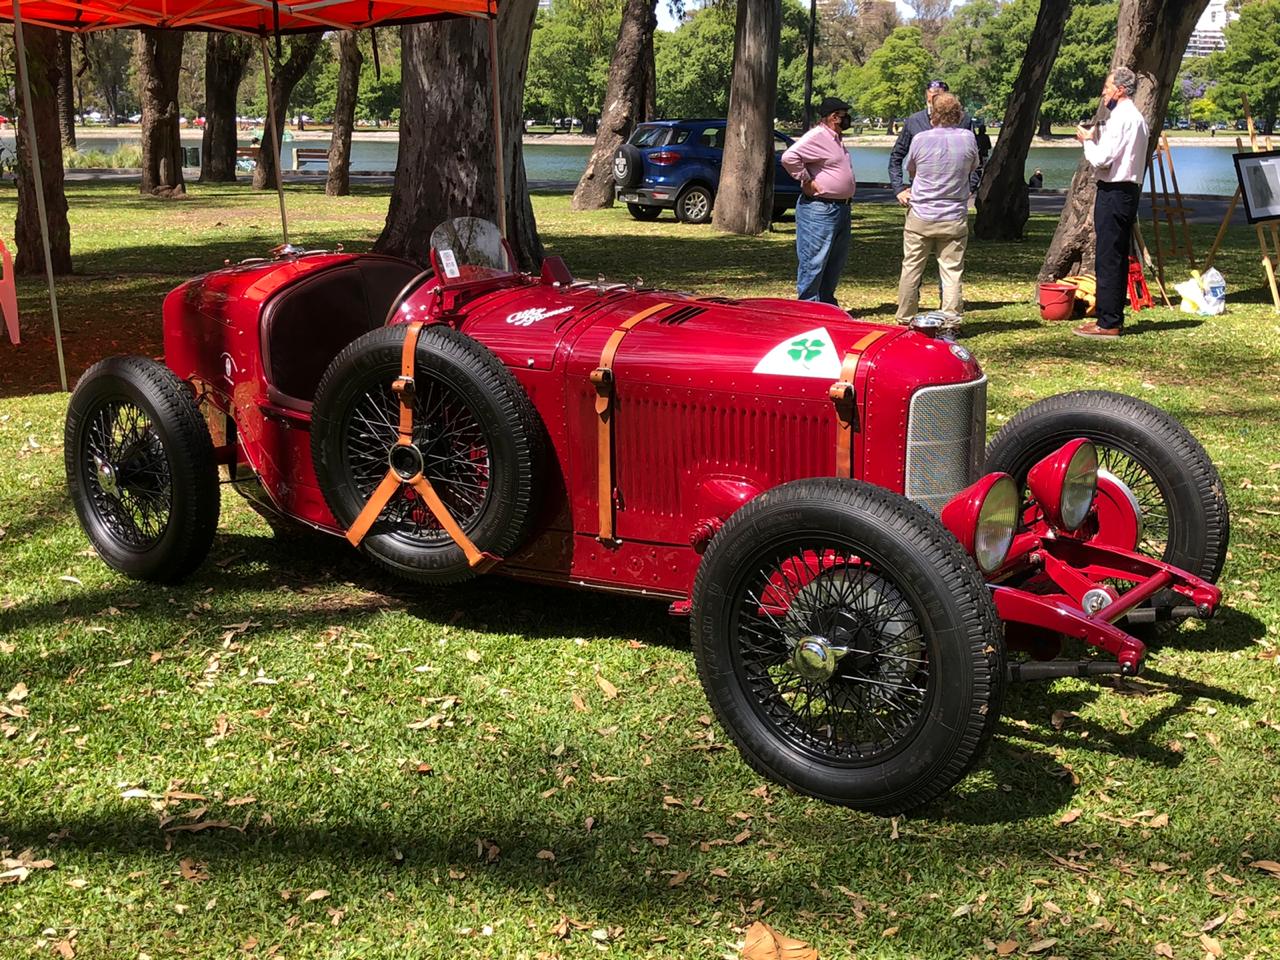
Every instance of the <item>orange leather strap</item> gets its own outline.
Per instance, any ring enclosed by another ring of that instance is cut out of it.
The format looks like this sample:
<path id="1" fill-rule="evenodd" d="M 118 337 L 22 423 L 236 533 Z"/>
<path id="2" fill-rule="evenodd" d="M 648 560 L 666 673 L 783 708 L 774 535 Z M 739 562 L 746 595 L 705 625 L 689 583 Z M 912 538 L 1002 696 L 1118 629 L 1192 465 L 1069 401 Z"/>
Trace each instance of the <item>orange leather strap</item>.
<path id="1" fill-rule="evenodd" d="M 405 486 L 412 488 L 421 498 L 436 520 L 455 543 L 462 549 L 470 567 L 483 573 L 502 559 L 478 549 L 454 518 L 429 481 L 420 471 L 406 480 L 392 468 L 387 473 L 346 533 L 346 537 L 353 546 L 358 546 L 392 498 Z M 400 411 L 397 444 L 409 446 L 413 444 L 413 414 L 416 389 L 414 373 L 417 344 L 424 322 L 414 322 L 407 325 L 399 377 L 391 384 L 400 404 Z"/>
<path id="2" fill-rule="evenodd" d="M 872 331 L 857 341 L 845 356 L 842 365 L 840 379 L 830 386 L 829 395 L 835 407 L 837 419 L 836 460 L 836 477 L 852 477 L 852 436 L 856 428 L 856 401 L 855 380 L 857 368 L 863 352 L 872 344 L 884 335 L 885 331 Z"/>
<path id="3" fill-rule="evenodd" d="M 614 478 L 612 405 L 614 396 L 614 379 L 612 365 L 616 353 L 627 333 L 643 320 L 669 307 L 670 303 L 662 302 L 631 315 L 612 331 L 602 350 L 599 365 L 589 377 L 596 390 L 595 410 L 598 416 L 597 445 L 597 491 L 599 526 L 598 539 L 602 541 L 614 540 L 616 497 Z"/>

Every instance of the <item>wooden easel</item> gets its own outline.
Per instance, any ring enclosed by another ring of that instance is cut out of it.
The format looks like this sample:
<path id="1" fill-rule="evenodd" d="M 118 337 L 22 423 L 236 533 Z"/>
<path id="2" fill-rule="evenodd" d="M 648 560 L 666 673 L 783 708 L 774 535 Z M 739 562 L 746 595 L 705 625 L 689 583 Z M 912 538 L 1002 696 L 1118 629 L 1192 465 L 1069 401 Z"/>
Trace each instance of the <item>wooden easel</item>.
<path id="1" fill-rule="evenodd" d="M 1187 218 L 1177 181 L 1175 168 L 1167 137 L 1162 134 L 1148 167 L 1150 178 L 1150 202 L 1152 210 L 1152 230 L 1156 259 L 1157 276 L 1162 292 L 1164 288 L 1164 250 L 1162 246 L 1160 224 L 1162 217 L 1167 220 L 1169 254 L 1175 257 L 1184 252 L 1192 269 L 1196 266 Z M 1181 222 L 1181 247 L 1174 217 Z M 1160 200 L 1157 200 L 1157 170 L 1160 184 Z M 1171 202 L 1169 188 L 1171 183 L 1173 193 Z"/>
<path id="2" fill-rule="evenodd" d="M 1275 311 L 1280 313 L 1280 290 L 1277 286 L 1276 271 L 1267 242 L 1263 223 L 1254 224 L 1261 253 L 1261 260 L 1272 298 Z M 1236 207 L 1241 197 L 1241 187 L 1237 186 L 1203 268 L 1207 270 L 1212 266 Z M 1242 100 L 1252 151 L 1259 152 L 1258 139 L 1247 96 L 1242 94 Z M 1280 228 L 1275 221 L 1268 224 L 1277 259 L 1280 259 Z M 1236 137 L 1237 150 L 1243 152 L 1242 138 Z M 1266 139 L 1266 149 L 1271 150 L 1270 138 Z"/>

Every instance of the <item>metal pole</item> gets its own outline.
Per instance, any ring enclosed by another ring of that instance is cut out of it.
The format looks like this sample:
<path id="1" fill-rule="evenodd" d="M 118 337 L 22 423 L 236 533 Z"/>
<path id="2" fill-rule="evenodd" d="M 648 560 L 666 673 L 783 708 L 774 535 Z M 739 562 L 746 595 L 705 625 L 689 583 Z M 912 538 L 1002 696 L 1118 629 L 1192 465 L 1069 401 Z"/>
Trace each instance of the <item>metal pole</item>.
<path id="1" fill-rule="evenodd" d="M 807 55 L 804 92 L 804 119 L 806 130 L 813 125 L 812 106 L 812 87 L 816 25 L 816 0 L 811 0 L 810 4 L 809 27 L 807 45 Z"/>
<path id="2" fill-rule="evenodd" d="M 263 64 L 268 109 L 267 114 L 267 132 L 270 138 L 275 161 L 276 183 L 282 228 L 283 243 L 288 244 L 289 238 L 287 216 L 283 186 L 283 171 L 281 157 L 281 138 L 277 129 L 276 114 L 272 91 L 272 86 L 269 62 L 269 50 L 266 37 L 260 36 L 260 45 Z"/>
<path id="3" fill-rule="evenodd" d="M 29 74 L 19 0 L 12 0 L 16 60 L 23 100 L 26 126 L 29 143 L 37 207 L 40 225 L 61 387 L 65 393 L 68 389 L 68 384 L 55 285 L 43 181 L 35 128 L 29 80 Z"/>
<path id="4" fill-rule="evenodd" d="M 495 141 L 495 159 L 498 217 L 498 226 L 503 238 L 507 237 L 507 223 L 506 196 L 500 84 L 499 57 L 495 17 L 488 18 L 488 32 L 491 60 L 492 109 Z"/>

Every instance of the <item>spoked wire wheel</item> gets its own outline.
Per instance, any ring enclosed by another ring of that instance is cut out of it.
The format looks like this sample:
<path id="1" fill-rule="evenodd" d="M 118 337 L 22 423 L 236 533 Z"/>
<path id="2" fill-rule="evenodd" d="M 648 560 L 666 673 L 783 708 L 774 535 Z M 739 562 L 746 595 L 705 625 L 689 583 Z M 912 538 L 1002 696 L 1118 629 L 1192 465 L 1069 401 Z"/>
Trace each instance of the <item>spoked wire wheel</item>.
<path id="1" fill-rule="evenodd" d="M 1163 559 L 1168 549 L 1170 528 L 1169 513 L 1169 496 L 1160 488 L 1158 480 L 1136 455 L 1117 446 L 1095 441 L 1100 471 L 1105 470 L 1126 486 L 1137 502 L 1141 516 L 1142 532 L 1136 551 L 1156 559 Z"/>
<path id="2" fill-rule="evenodd" d="M 189 574 L 206 557 L 218 524 L 220 497 L 211 438 L 189 387 L 160 363 L 140 357 L 112 357 L 95 365 L 80 378 L 68 408 L 64 445 L 67 482 L 79 519 L 100 557 L 112 567 L 134 578 L 174 583 Z"/>
<path id="3" fill-rule="evenodd" d="M 425 476 L 453 518 L 479 550 L 504 559 L 526 542 L 538 517 L 545 431 L 526 394 L 505 366 L 485 346 L 451 327 L 436 325 L 422 329 L 415 354 L 412 451 L 406 459 Z M 399 377 L 406 327 L 394 326 L 371 331 L 345 348 L 330 365 L 318 387 L 312 413 L 312 456 L 322 493 L 339 526 L 350 528 L 390 469 L 399 438 L 400 403 L 390 384 Z M 361 549 L 395 573 L 420 581 L 439 584 L 456 582 L 475 575 L 461 547 L 454 543 L 413 488 L 403 484 L 361 542 Z"/>
<path id="4" fill-rule="evenodd" d="M 421 456 L 424 475 L 463 530 L 469 533 L 485 510 L 491 490 L 491 443 L 478 413 L 462 394 L 438 377 L 423 374 L 416 379 L 413 444 Z M 349 408 L 343 455 L 356 490 L 367 500 L 387 473 L 390 451 L 397 445 L 400 403 L 388 384 L 372 385 Z M 414 490 L 406 488 L 387 505 L 378 522 L 407 542 L 438 546 L 450 541 L 447 534 Z"/>
<path id="5" fill-rule="evenodd" d="M 827 762 L 854 765 L 877 762 L 900 748 L 923 719 L 931 696 L 929 655 L 919 620 L 904 592 L 843 545 L 811 541 L 786 545 L 772 552 L 735 592 L 738 611 L 731 627 L 742 682 L 750 688 L 762 714 L 800 749 Z"/>
<path id="6" fill-rule="evenodd" d="M 168 526 L 172 509 L 172 479 L 167 458 L 157 428 L 148 414 L 123 396 L 105 400 L 91 412 L 80 462 L 85 488 L 98 521 L 121 543 L 138 550 L 147 549 L 159 541 Z"/>
<path id="7" fill-rule="evenodd" d="M 957 783 L 981 754 L 998 718 L 1005 679 L 1004 641 L 989 591 L 975 565 L 933 515 L 903 497 L 861 482 L 831 478 L 797 481 L 770 490 L 737 512 L 714 537 L 699 568 L 693 594 L 694 653 L 703 687 L 719 719 L 749 764 L 759 772 L 798 791 L 832 802 L 893 814 L 925 804 Z"/>

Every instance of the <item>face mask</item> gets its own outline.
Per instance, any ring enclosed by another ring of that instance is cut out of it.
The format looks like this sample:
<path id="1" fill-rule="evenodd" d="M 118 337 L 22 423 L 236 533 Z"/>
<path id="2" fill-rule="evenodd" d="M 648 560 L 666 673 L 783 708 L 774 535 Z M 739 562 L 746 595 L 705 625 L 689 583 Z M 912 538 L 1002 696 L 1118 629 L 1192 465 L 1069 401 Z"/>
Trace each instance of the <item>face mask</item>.
<path id="1" fill-rule="evenodd" d="M 1109 111 L 1114 110 L 1118 102 L 1118 100 L 1114 97 L 1106 101 L 1106 107 Z"/>
<path id="2" fill-rule="evenodd" d="M 838 119 L 838 126 L 841 131 L 848 130 L 852 125 L 852 119 L 846 116 Z"/>

